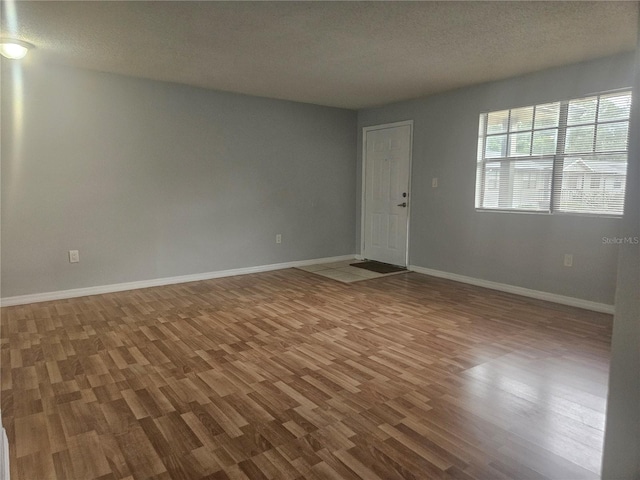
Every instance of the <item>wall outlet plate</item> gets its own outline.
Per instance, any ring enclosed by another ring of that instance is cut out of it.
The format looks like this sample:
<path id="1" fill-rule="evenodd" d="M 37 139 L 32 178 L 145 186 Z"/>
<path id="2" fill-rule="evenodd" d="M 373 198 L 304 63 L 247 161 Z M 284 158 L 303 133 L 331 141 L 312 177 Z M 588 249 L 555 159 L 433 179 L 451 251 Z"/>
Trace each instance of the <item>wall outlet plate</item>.
<path id="1" fill-rule="evenodd" d="M 564 257 L 564 266 L 567 267 L 572 267 L 573 263 L 573 255 L 571 254 L 565 254 Z"/>
<path id="2" fill-rule="evenodd" d="M 69 262 L 72 263 L 78 263 L 79 261 L 79 251 L 77 250 L 69 250 L 68 255 L 69 253 Z"/>

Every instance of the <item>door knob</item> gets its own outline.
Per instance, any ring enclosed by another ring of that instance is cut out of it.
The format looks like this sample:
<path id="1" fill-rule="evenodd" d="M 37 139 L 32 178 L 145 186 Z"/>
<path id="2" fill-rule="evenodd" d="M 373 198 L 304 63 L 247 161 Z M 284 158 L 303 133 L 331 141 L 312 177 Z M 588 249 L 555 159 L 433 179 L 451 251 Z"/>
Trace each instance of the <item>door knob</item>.
<path id="1" fill-rule="evenodd" d="M 397 205 L 398 206 L 403 207 L 407 207 L 407 203 L 405 202 L 402 203 Z"/>

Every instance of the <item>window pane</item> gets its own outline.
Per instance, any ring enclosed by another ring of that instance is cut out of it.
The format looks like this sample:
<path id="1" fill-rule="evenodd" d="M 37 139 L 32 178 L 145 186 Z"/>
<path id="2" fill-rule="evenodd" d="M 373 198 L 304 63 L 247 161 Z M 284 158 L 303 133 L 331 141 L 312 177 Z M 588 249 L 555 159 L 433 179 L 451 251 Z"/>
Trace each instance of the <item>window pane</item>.
<path id="1" fill-rule="evenodd" d="M 596 146 L 596 151 L 600 152 L 613 151 L 622 151 L 627 149 L 628 122 L 620 122 L 618 123 L 614 123 L 602 124 L 597 126 Z"/>
<path id="2" fill-rule="evenodd" d="M 499 194 L 500 172 L 500 163 L 493 163 L 488 163 L 485 165 L 484 178 L 484 187 L 482 196 L 483 200 L 481 207 L 488 208 L 499 208 Z"/>
<path id="3" fill-rule="evenodd" d="M 532 130 L 533 114 L 533 106 L 530 107 L 526 107 L 511 110 L 510 125 L 510 131 Z"/>
<path id="4" fill-rule="evenodd" d="M 566 142 L 564 150 L 565 153 L 573 153 L 592 152 L 593 150 L 594 131 L 595 125 L 589 125 L 587 126 L 567 128 L 566 131 Z"/>
<path id="5" fill-rule="evenodd" d="M 485 114 L 481 114 L 479 117 L 479 127 L 478 134 L 479 136 L 483 136 L 485 132 L 484 131 L 485 127 L 485 123 L 487 115 Z"/>
<path id="6" fill-rule="evenodd" d="M 558 101 L 557 103 L 545 104 L 536 106 L 535 115 L 535 128 L 537 129 L 551 127 L 557 127 L 559 123 L 559 118 L 560 104 Z"/>
<path id="7" fill-rule="evenodd" d="M 509 136 L 509 156 L 513 157 L 518 156 L 526 156 L 530 155 L 531 143 L 531 132 L 511 134 Z"/>
<path id="8" fill-rule="evenodd" d="M 589 155 L 582 157 L 565 159 L 563 171 L 560 198 L 558 209 L 567 212 L 605 214 L 623 214 L 626 172 L 626 155 Z"/>
<path id="9" fill-rule="evenodd" d="M 485 142 L 486 142 L 485 149 L 485 158 L 491 158 L 506 157 L 506 151 L 507 135 L 499 135 L 497 136 L 490 136 L 486 137 Z"/>
<path id="10" fill-rule="evenodd" d="M 485 165 L 482 208 L 490 208 L 510 210 L 549 211 L 550 202 L 550 193 L 553 161 L 551 159 L 542 161 L 519 160 L 511 161 L 492 162 Z"/>
<path id="11" fill-rule="evenodd" d="M 613 94 L 601 96 L 600 101 L 598 115 L 598 121 L 600 122 L 616 120 L 628 119 L 630 115 L 631 98 L 631 94 L 627 93 L 623 94 Z"/>
<path id="12" fill-rule="evenodd" d="M 556 128 L 548 130 L 534 131 L 533 136 L 532 155 L 552 155 L 556 153 L 557 141 L 557 136 L 558 132 Z"/>
<path id="13" fill-rule="evenodd" d="M 569 102 L 567 124 L 570 125 L 581 124 L 594 122 L 596 117 L 597 97 L 590 97 L 583 99 L 573 100 Z"/>
<path id="14" fill-rule="evenodd" d="M 518 161 L 514 162 L 513 176 L 513 187 L 512 208 L 527 210 L 548 211 L 550 207 L 552 169 L 554 161 L 550 160 L 522 161 Z"/>
<path id="15" fill-rule="evenodd" d="M 509 110 L 503 110 L 505 111 L 492 112 L 488 114 L 487 125 L 487 134 L 502 133 L 507 131 L 508 120 L 509 114 Z"/>

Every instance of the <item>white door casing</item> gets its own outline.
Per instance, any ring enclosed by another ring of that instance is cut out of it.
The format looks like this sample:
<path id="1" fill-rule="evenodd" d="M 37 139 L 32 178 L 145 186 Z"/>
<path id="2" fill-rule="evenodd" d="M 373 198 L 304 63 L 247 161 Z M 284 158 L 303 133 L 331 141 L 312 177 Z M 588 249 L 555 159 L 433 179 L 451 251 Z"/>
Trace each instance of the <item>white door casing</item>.
<path id="1" fill-rule="evenodd" d="M 404 266 L 408 265 L 408 240 L 410 197 L 410 180 L 413 121 L 395 123 L 363 128 L 363 169 L 362 256 L 365 258 L 391 264 Z"/>

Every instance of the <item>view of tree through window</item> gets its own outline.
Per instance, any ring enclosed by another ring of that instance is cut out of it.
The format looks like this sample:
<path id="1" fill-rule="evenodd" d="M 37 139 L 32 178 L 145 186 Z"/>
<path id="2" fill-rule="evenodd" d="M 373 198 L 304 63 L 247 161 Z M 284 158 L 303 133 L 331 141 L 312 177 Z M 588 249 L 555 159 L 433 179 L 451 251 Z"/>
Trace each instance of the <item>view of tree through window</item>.
<path id="1" fill-rule="evenodd" d="M 483 209 L 584 213 L 610 215 L 622 215 L 624 203 L 631 92 L 626 91 L 596 95 L 590 97 L 484 113 L 480 115 L 476 187 L 476 208 Z"/>

